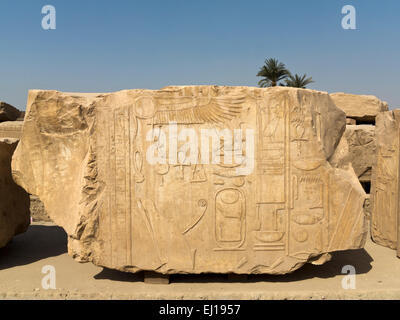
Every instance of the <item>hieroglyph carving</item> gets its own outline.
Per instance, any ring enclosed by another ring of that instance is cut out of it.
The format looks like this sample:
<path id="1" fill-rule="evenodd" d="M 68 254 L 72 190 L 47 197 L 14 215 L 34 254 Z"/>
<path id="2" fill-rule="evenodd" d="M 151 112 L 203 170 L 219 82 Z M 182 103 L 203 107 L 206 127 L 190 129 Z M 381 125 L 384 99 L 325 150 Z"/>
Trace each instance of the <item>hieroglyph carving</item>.
<path id="1" fill-rule="evenodd" d="M 262 273 L 281 274 L 291 272 L 310 260 L 330 251 L 362 248 L 366 233 L 363 205 L 365 195 L 352 169 L 335 167 L 327 160 L 334 154 L 345 127 L 345 114 L 334 105 L 328 94 L 316 91 L 287 88 L 272 88 L 266 89 L 242 87 L 188 86 L 184 87 L 168 87 L 161 90 L 129 90 L 106 94 L 69 94 L 53 91 L 30 91 L 22 140 L 13 161 L 15 179 L 25 188 L 39 194 L 53 220 L 65 228 L 69 236 L 69 253 L 77 259 L 124 271 L 152 270 L 163 273 Z"/>
<path id="2" fill-rule="evenodd" d="M 371 230 L 372 237 L 375 242 L 382 245 L 393 249 L 397 249 L 397 253 L 400 258 L 399 237 L 400 237 L 399 192 L 399 174 L 400 158 L 399 149 L 400 145 L 399 141 L 400 137 L 400 110 L 390 110 L 392 111 L 382 112 L 377 116 L 375 133 L 376 139 L 376 157 L 372 173 L 371 200 L 372 209 Z"/>

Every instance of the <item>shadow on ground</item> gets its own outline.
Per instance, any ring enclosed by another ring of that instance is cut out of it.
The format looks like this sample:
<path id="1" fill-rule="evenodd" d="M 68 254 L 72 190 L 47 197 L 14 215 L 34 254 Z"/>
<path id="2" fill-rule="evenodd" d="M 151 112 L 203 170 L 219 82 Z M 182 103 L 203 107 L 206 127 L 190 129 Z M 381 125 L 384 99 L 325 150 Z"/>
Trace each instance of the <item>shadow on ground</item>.
<path id="1" fill-rule="evenodd" d="M 356 274 L 364 274 L 369 272 L 372 268 L 371 262 L 374 261 L 365 249 L 358 249 L 332 253 L 332 260 L 322 265 L 318 266 L 310 264 L 305 265 L 291 274 L 281 275 L 251 275 L 246 278 L 240 276 L 228 277 L 227 275 L 215 274 L 189 275 L 170 275 L 170 281 L 174 283 L 206 283 L 210 282 L 215 283 L 221 282 L 225 283 L 236 282 L 244 282 L 248 283 L 255 282 L 292 282 L 315 278 L 332 278 L 341 275 L 343 277 L 342 268 L 347 265 L 355 266 Z M 93 278 L 98 279 L 104 279 L 127 282 L 143 281 L 143 273 L 133 274 L 126 273 L 115 270 L 105 268 Z"/>
<path id="2" fill-rule="evenodd" d="M 189 275 L 174 275 L 170 280 L 177 283 L 190 282 L 244 282 L 248 283 L 255 282 L 292 282 L 309 279 L 318 278 L 326 279 L 335 277 L 343 274 L 342 271 L 343 266 L 348 265 L 354 266 L 357 274 L 362 274 L 366 273 L 372 269 L 371 263 L 373 260 L 371 256 L 363 249 L 331 253 L 332 255 L 332 260 L 322 265 L 318 266 L 307 263 L 302 267 L 292 273 L 284 275 L 250 275 L 245 279 L 229 279 L 225 276 L 221 275 L 207 275 L 207 279 L 202 280 L 201 276 Z"/>
<path id="3" fill-rule="evenodd" d="M 134 274 L 132 273 L 128 273 L 115 270 L 106 268 L 103 268 L 103 270 L 93 277 L 97 280 L 108 280 L 126 282 L 143 282 L 144 278 L 144 274 L 143 272 L 139 272 Z"/>
<path id="4" fill-rule="evenodd" d="M 43 259 L 60 255 L 67 252 L 67 236 L 62 228 L 55 226 L 35 225 L 31 225 L 26 232 L 13 238 L 13 240 L 5 247 L 0 249 L 0 270 L 30 264 Z"/>
<path id="5" fill-rule="evenodd" d="M 228 278 L 227 275 L 212 274 L 192 275 L 172 275 L 170 278 L 171 282 L 180 283 L 235 282 L 292 282 L 315 278 L 331 278 L 342 274 L 342 270 L 343 266 L 348 265 L 354 266 L 357 274 L 365 274 L 372 268 L 371 263 L 374 259 L 363 249 L 332 253 L 332 260 L 320 266 L 307 264 L 291 274 L 283 275 L 251 275 L 246 279 L 238 277 Z M 4 248 L 0 249 L 0 270 L 18 266 L 26 265 L 40 260 L 64 254 L 67 252 L 67 236 L 63 229 L 57 226 L 35 225 L 31 225 L 27 232 L 16 237 Z M 106 279 L 114 281 L 130 282 L 143 281 L 143 273 L 131 274 L 105 268 L 93 277 L 96 279 Z"/>

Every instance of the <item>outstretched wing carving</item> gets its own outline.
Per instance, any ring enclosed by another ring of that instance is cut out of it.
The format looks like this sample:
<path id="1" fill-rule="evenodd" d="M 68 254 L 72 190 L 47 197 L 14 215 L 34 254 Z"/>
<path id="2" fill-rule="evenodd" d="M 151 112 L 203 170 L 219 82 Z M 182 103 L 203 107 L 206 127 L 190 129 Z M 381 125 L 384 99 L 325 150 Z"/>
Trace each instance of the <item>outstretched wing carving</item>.
<path id="1" fill-rule="evenodd" d="M 216 97 L 200 98 L 191 103 L 192 106 L 176 109 L 167 108 L 164 110 L 158 110 L 155 114 L 153 120 L 153 124 L 167 124 L 171 122 L 175 122 L 178 124 L 191 124 L 214 123 L 221 123 L 225 121 L 229 121 L 236 117 L 241 113 L 243 104 L 245 100 L 245 96 L 241 95 L 239 96 L 228 96 Z"/>

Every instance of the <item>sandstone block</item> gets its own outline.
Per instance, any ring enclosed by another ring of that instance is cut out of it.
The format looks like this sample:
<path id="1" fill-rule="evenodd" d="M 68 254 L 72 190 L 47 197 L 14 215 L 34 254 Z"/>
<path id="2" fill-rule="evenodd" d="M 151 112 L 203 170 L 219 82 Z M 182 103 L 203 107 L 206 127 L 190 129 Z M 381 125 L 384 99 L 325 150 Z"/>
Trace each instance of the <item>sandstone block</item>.
<path id="1" fill-rule="evenodd" d="M 364 205 L 364 210 L 366 214 L 368 222 L 369 221 L 371 220 L 372 209 L 371 204 L 370 194 L 367 194 L 367 195 Z"/>
<path id="2" fill-rule="evenodd" d="M 9 121 L 13 121 L 17 120 L 20 116 L 21 112 L 19 110 L 12 106 L 4 102 L 0 101 L 0 122 Z"/>
<path id="3" fill-rule="evenodd" d="M 345 136 L 349 145 L 349 154 L 352 165 L 356 174 L 360 181 L 365 182 L 371 182 L 371 173 L 376 151 L 375 140 L 375 126 L 371 125 L 347 125 L 346 127 Z"/>
<path id="4" fill-rule="evenodd" d="M 44 205 L 40 199 L 36 196 L 34 195 L 30 195 L 30 209 L 32 220 L 35 222 L 51 222 L 51 220 L 47 214 Z"/>
<path id="5" fill-rule="evenodd" d="M 0 123 L 0 139 L 2 138 L 15 139 L 19 139 L 21 135 L 23 125 L 23 121 L 8 121 Z M 51 220 L 46 213 L 45 209 L 43 204 L 37 196 L 31 195 L 30 198 L 30 209 L 32 220 L 36 222 L 39 221 L 50 222 Z"/>
<path id="6" fill-rule="evenodd" d="M 14 179 L 30 193 L 38 195 L 43 202 L 51 219 L 66 230 L 69 237 L 69 254 L 79 261 L 91 261 L 97 265 L 129 272 L 154 271 L 165 274 L 182 273 L 229 273 L 244 274 L 259 273 L 282 274 L 296 270 L 307 262 L 323 263 L 332 251 L 360 248 L 364 246 L 367 231 L 363 205 L 366 196 L 346 156 L 345 141 L 341 143 L 346 123 L 344 112 L 337 108 L 327 93 L 293 88 L 267 88 L 200 86 L 166 87 L 161 90 L 128 90 L 104 94 L 86 94 L 30 90 L 22 137 L 13 159 Z"/>
<path id="7" fill-rule="evenodd" d="M 339 92 L 330 94 L 330 95 L 337 107 L 341 109 L 345 112 L 347 117 L 367 123 L 373 124 L 378 113 L 382 111 L 388 111 L 388 104 L 385 102 L 380 100 L 376 97 L 371 95 L 359 95 L 343 93 Z"/>
<path id="8" fill-rule="evenodd" d="M 30 223 L 29 202 L 29 195 L 19 186 L 14 183 L 11 173 L 11 163 L 12 155 L 17 145 L 18 141 L 15 139 L 8 139 L 0 138 L 0 247 L 4 247 L 12 238 L 13 236 L 26 231 Z"/>
<path id="9" fill-rule="evenodd" d="M 383 112 L 378 115 L 376 119 L 376 129 L 375 133 L 376 139 L 376 162 L 373 168 L 371 195 L 372 216 L 371 225 L 371 234 L 374 241 L 379 244 L 394 249 L 398 248 L 400 219 L 399 218 L 399 165 L 400 161 L 399 150 L 400 145 L 399 141 L 400 133 L 399 129 L 400 125 L 400 110 L 394 110 Z M 400 250 L 397 255 L 400 256 Z"/>

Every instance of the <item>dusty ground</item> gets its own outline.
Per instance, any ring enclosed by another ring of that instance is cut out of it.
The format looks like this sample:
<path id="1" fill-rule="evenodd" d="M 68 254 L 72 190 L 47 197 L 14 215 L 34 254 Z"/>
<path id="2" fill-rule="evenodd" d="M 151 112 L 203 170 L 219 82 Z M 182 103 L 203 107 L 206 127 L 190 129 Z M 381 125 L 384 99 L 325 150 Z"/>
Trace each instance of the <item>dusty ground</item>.
<path id="1" fill-rule="evenodd" d="M 292 274 L 284 276 L 250 276 L 246 282 L 229 280 L 223 275 L 172 276 L 170 285 L 148 284 L 143 283 L 143 274 L 132 275 L 97 267 L 91 264 L 79 264 L 66 254 L 66 235 L 62 229 L 51 224 L 35 224 L 29 228 L 27 233 L 16 237 L 6 248 L 0 249 L 0 299 L 400 299 L 400 259 L 395 258 L 395 251 L 368 242 L 365 249 L 360 250 L 334 253 L 332 261 L 320 266 L 307 265 Z M 46 265 L 53 265 L 56 270 L 56 289 L 43 290 L 41 284 L 43 275 L 42 268 Z M 342 289 L 342 280 L 344 276 L 341 272 L 343 265 L 353 265 L 356 270 L 356 289 Z"/>

